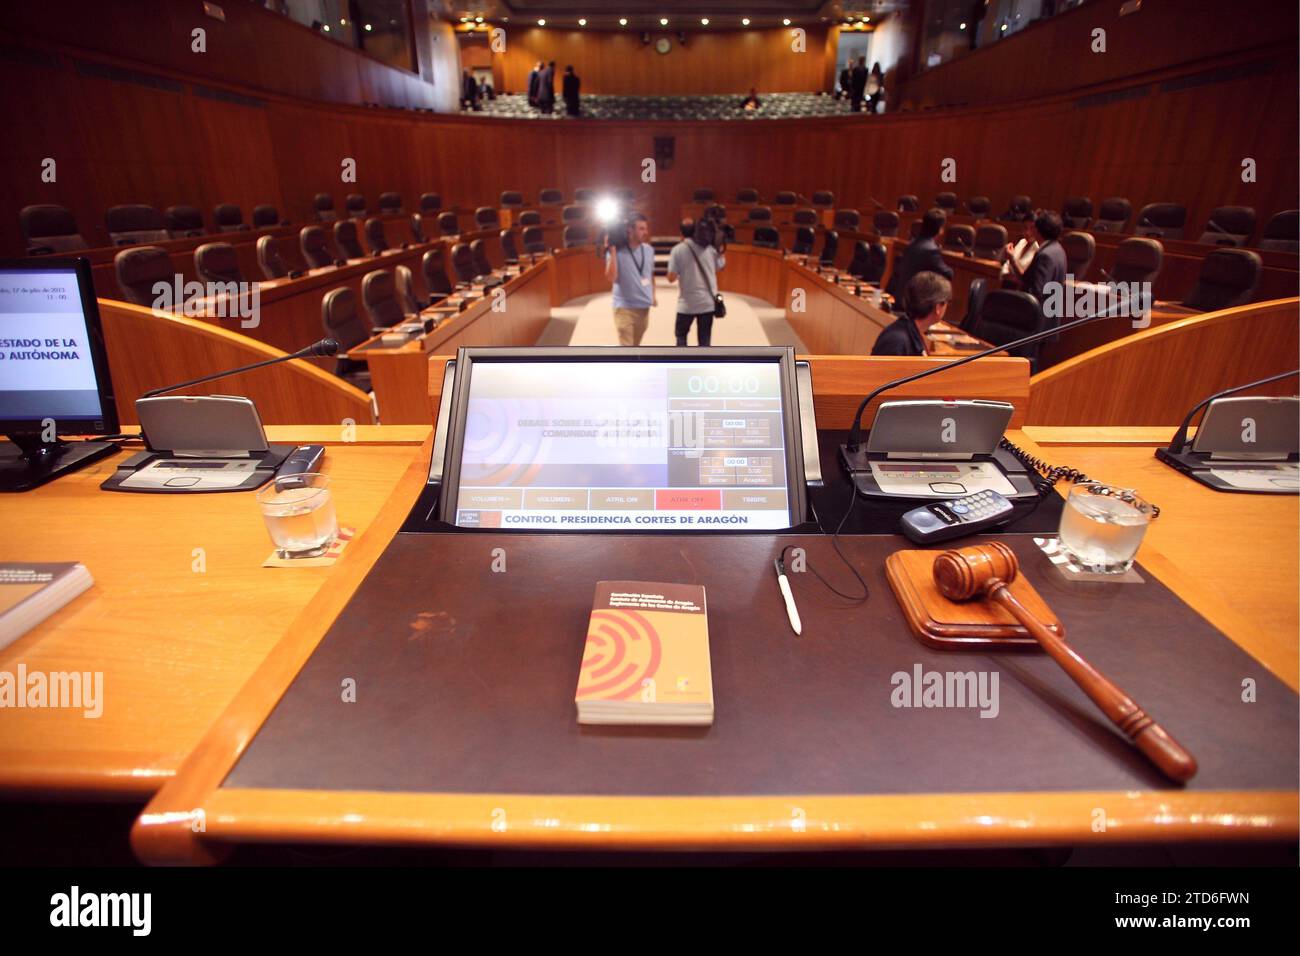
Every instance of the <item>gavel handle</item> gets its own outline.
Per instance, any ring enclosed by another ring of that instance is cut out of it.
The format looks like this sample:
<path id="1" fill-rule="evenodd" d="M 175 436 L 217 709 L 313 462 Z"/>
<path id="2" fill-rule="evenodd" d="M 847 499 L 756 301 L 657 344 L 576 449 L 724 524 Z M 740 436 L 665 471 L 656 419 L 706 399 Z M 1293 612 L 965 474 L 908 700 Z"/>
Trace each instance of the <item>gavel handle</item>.
<path id="1" fill-rule="evenodd" d="M 1149 716 L 1122 690 L 1052 632 L 1015 598 L 1003 582 L 995 582 L 989 591 L 989 596 L 1007 608 L 1099 708 L 1133 743 L 1138 749 L 1170 779 L 1184 783 L 1196 774 L 1197 766 L 1195 758 Z"/>

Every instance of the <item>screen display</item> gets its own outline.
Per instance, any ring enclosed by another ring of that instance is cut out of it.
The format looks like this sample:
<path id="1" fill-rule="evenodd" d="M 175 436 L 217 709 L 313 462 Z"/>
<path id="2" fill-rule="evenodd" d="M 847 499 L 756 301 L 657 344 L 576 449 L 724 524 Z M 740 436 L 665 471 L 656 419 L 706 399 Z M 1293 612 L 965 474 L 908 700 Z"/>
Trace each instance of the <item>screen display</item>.
<path id="1" fill-rule="evenodd" d="M 53 419 L 57 421 L 92 421 L 104 418 L 76 270 L 25 271 L 17 269 L 0 270 L 0 420 L 16 421 Z"/>
<path id="2" fill-rule="evenodd" d="M 775 362 L 733 361 L 477 362 L 472 366 L 454 521 L 459 527 L 567 530 L 702 530 L 781 529 L 791 526 L 780 366 Z"/>

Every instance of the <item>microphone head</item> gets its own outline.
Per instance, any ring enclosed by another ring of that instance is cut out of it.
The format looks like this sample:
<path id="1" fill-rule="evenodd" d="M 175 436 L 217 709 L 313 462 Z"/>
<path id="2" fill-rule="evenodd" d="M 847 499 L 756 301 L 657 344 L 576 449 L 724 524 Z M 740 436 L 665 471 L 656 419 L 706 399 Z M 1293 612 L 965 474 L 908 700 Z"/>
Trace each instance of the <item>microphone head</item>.
<path id="1" fill-rule="evenodd" d="M 339 351 L 339 344 L 334 338 L 326 338 L 315 343 L 310 347 L 312 354 L 318 356 L 333 356 Z"/>

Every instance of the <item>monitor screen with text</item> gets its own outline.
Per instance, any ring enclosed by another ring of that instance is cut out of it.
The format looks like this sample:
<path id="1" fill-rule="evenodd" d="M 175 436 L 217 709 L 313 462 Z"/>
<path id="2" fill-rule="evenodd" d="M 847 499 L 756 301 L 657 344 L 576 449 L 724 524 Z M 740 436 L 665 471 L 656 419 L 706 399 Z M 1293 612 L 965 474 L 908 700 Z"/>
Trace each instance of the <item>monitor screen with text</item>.
<path id="1" fill-rule="evenodd" d="M 770 530 L 791 527 L 791 501 L 781 367 L 776 361 L 594 361 L 474 362 L 469 384 L 453 523 L 466 528 L 577 530 Z"/>
<path id="2" fill-rule="evenodd" d="M 97 421 L 104 417 L 91 343 L 76 268 L 38 270 L 0 269 L 0 421 Z"/>

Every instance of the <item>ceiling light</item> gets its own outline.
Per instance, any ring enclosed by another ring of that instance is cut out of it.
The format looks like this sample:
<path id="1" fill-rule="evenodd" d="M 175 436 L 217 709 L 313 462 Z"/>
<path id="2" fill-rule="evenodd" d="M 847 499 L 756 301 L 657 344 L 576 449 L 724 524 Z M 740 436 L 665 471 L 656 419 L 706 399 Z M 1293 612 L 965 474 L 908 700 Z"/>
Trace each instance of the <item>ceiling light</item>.
<path id="1" fill-rule="evenodd" d="M 322 24 L 324 32 L 329 32 L 331 27 L 327 24 Z"/>
<path id="2" fill-rule="evenodd" d="M 1008 24 L 1004 23 L 1000 26 L 1001 31 L 1006 31 L 1007 29 L 1007 25 Z"/>
<path id="3" fill-rule="evenodd" d="M 372 31 L 372 25 L 368 23 L 364 25 L 364 29 L 368 32 Z"/>
<path id="4" fill-rule="evenodd" d="M 619 21 L 620 26 L 626 26 L 628 22 L 626 18 L 620 18 Z"/>
<path id="5" fill-rule="evenodd" d="M 660 21 L 661 26 L 667 26 L 669 22 L 668 18 L 661 18 Z"/>
<path id="6" fill-rule="evenodd" d="M 538 18 L 537 25 L 540 26 L 545 26 L 547 21 L 543 18 L 539 19 Z"/>
<path id="7" fill-rule="evenodd" d="M 750 25 L 750 19 L 746 17 L 742 19 L 742 26 L 746 26 Z"/>
<path id="8" fill-rule="evenodd" d="M 701 18 L 701 25 L 708 26 L 710 21 L 706 16 L 705 18 Z"/>
<path id="9" fill-rule="evenodd" d="M 482 23 L 485 19 L 481 16 L 477 16 L 476 18 L 475 16 L 475 22 L 478 23 Z"/>
<path id="10" fill-rule="evenodd" d="M 788 18 L 784 18 L 783 21 L 783 25 L 788 26 L 790 26 L 791 22 L 792 21 Z"/>
<path id="11" fill-rule="evenodd" d="M 587 24 L 587 20 L 584 18 L 580 18 L 578 21 L 579 26 L 585 27 Z"/>
<path id="12" fill-rule="evenodd" d="M 966 22 L 961 22 L 959 28 L 961 30 L 966 30 L 967 26 Z"/>

